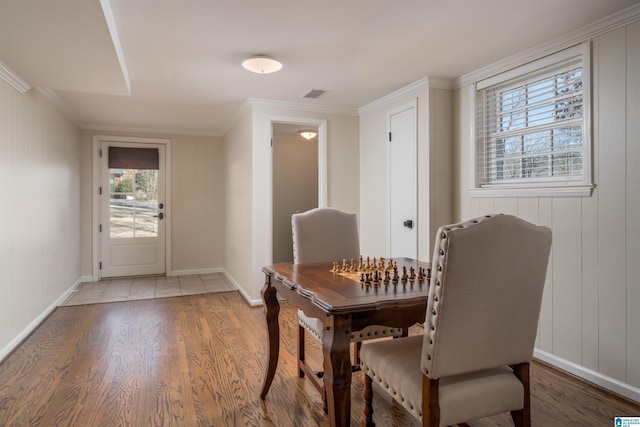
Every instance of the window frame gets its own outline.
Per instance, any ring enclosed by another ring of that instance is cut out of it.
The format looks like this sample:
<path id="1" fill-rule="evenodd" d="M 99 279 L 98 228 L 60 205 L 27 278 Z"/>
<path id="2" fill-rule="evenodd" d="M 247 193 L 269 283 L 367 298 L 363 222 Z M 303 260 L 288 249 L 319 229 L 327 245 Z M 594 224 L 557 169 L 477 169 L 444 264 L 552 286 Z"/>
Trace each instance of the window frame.
<path id="1" fill-rule="evenodd" d="M 591 45 L 589 40 L 579 44 L 512 68 L 506 71 L 474 82 L 472 101 L 472 186 L 469 194 L 474 197 L 590 197 L 593 189 L 592 140 L 591 65 Z M 524 180 L 488 184 L 480 181 L 479 174 L 485 170 L 486 160 L 482 158 L 484 151 L 482 147 L 483 139 L 478 137 L 478 118 L 477 91 L 536 73 L 545 68 L 577 56 L 581 57 L 582 67 L 583 112 L 581 121 L 582 129 L 582 175 L 578 176 L 551 177 L 547 179 L 538 178 L 535 182 L 528 182 Z"/>

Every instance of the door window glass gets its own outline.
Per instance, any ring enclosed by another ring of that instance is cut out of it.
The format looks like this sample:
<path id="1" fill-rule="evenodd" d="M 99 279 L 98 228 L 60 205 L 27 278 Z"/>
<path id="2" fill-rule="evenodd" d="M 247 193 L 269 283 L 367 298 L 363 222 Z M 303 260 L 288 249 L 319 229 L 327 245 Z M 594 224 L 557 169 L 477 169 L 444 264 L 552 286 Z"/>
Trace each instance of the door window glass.
<path id="1" fill-rule="evenodd" d="M 158 237 L 158 149 L 131 148 L 109 147 L 110 225 L 110 238 L 125 238 Z"/>

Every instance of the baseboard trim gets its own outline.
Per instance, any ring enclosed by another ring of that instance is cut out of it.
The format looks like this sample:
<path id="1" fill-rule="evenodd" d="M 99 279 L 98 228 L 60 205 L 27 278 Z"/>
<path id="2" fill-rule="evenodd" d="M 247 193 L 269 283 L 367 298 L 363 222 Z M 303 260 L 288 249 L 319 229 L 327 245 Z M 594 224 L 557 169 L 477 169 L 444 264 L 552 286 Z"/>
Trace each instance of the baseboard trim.
<path id="1" fill-rule="evenodd" d="M 230 283 L 235 287 L 245 300 L 249 306 L 253 307 L 262 305 L 262 300 L 260 299 L 256 300 L 251 298 L 250 297 L 242 286 L 225 270 L 223 270 L 223 273 Z"/>
<path id="2" fill-rule="evenodd" d="M 174 270 L 168 275 L 171 276 L 198 275 L 201 274 L 224 273 L 226 274 L 224 268 L 218 267 L 214 267 L 216 268 L 194 269 Z"/>
<path id="3" fill-rule="evenodd" d="M 613 378 L 609 377 L 598 372 L 559 357 L 547 352 L 535 348 L 534 353 L 534 357 L 550 365 L 558 368 L 614 393 L 632 400 L 636 402 L 640 402 L 640 389 Z"/>
<path id="4" fill-rule="evenodd" d="M 250 297 L 245 290 L 224 268 L 220 267 L 216 267 L 214 268 L 199 269 L 183 270 L 175 270 L 171 272 L 171 276 L 177 276 L 190 275 L 201 274 L 222 273 L 225 277 L 231 284 L 244 298 L 248 305 L 253 306 L 251 307 L 262 305 L 262 299 L 255 300 L 250 298 Z"/>
<path id="5" fill-rule="evenodd" d="M 0 364 L 21 345 L 42 323 L 50 314 L 76 290 L 79 285 L 85 281 L 85 275 L 76 280 L 66 291 L 49 306 L 3 348 L 0 351 Z"/>

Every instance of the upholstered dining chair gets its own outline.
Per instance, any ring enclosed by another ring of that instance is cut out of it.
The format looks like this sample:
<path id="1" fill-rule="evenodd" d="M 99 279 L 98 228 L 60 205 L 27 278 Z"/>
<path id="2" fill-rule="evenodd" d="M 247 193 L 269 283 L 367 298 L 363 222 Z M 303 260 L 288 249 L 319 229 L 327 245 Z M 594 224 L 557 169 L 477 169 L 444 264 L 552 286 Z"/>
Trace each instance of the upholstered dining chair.
<path id="1" fill-rule="evenodd" d="M 435 240 L 430 286 L 423 335 L 363 344 L 361 354 L 361 367 L 365 375 L 363 427 L 373 425 L 372 384 L 376 383 L 426 426 L 448 426 L 509 411 L 516 426 L 530 426 L 530 408 L 529 365 L 532 357 L 552 238 L 550 229 L 534 225 L 516 217 L 507 215 L 489 215 L 469 221 L 441 227 Z"/>
<path id="2" fill-rule="evenodd" d="M 294 263 L 298 264 L 303 263 L 331 262 L 354 259 L 358 260 L 360 253 L 358 227 L 356 214 L 346 212 L 333 208 L 316 208 L 305 212 L 292 215 L 292 232 Z M 303 377 L 306 372 L 315 386 L 324 397 L 324 386 L 321 378 L 322 374 L 311 369 L 305 361 L 305 331 L 309 332 L 314 338 L 322 344 L 324 339 L 325 329 L 323 320 L 307 316 L 303 311 L 298 309 L 298 360 L 299 376 Z M 360 343 L 367 339 L 393 336 L 398 337 L 403 335 L 402 328 L 373 325 L 359 331 L 352 331 L 351 340 L 354 344 L 354 369 L 359 369 L 359 357 Z"/>

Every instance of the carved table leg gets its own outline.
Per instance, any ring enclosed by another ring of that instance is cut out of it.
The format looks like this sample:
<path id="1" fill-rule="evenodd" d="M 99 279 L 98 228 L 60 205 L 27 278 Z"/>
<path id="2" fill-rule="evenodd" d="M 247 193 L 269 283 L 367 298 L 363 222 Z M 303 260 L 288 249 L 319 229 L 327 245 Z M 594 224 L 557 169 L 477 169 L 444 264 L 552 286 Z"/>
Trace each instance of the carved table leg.
<path id="1" fill-rule="evenodd" d="M 340 315 L 327 317 L 327 328 L 323 345 L 324 367 L 324 380 L 327 403 L 331 426 L 349 426 L 350 422 L 351 384 L 351 371 L 350 350 L 351 316 Z"/>
<path id="2" fill-rule="evenodd" d="M 279 324 L 278 320 L 280 308 L 277 298 L 277 293 L 275 288 L 271 284 L 271 276 L 267 274 L 265 277 L 265 283 L 261 292 L 264 308 L 267 326 L 269 348 L 268 346 L 268 359 L 267 368 L 263 382 L 262 390 L 260 396 L 264 400 L 274 377 L 276 371 L 279 354 L 279 346 L 280 342 L 279 329 Z"/>

